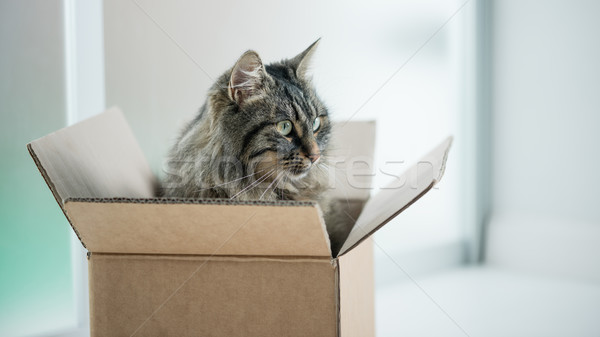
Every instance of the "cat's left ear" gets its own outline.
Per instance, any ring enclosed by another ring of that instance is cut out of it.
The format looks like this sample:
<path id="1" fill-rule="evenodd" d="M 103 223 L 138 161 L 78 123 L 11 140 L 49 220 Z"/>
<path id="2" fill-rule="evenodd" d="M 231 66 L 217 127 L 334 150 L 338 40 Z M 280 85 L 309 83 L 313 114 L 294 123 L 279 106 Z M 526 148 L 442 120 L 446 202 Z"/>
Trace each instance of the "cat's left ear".
<path id="1" fill-rule="evenodd" d="M 249 50 L 241 56 L 232 69 L 228 86 L 229 97 L 240 105 L 246 100 L 259 92 L 262 87 L 264 79 L 268 76 L 266 72 L 263 64 L 259 56 L 256 52 Z"/>
<path id="2" fill-rule="evenodd" d="M 308 48 L 298 55 L 290 60 L 291 64 L 295 71 L 296 76 L 300 79 L 304 79 L 312 57 L 319 43 L 320 37 L 308 47 Z"/>

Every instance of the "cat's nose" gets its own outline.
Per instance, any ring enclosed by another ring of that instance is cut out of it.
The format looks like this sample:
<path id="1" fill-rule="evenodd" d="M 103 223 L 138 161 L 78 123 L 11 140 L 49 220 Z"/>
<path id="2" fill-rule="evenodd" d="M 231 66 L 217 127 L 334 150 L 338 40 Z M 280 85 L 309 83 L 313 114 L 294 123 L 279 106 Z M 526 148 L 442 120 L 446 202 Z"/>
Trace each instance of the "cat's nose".
<path id="1" fill-rule="evenodd" d="M 315 142 L 311 144 L 311 148 L 309 153 L 307 157 L 308 157 L 313 164 L 317 162 L 320 158 L 321 154 L 320 155 L 320 150 L 316 142 Z"/>

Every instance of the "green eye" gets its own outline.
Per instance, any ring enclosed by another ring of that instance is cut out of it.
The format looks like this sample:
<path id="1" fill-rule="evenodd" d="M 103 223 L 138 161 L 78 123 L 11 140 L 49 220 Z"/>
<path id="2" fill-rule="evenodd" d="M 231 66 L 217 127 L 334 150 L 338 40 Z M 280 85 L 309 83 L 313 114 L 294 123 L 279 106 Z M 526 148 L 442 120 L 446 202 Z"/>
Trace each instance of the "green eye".
<path id="1" fill-rule="evenodd" d="M 321 117 L 318 117 L 314 120 L 313 125 L 313 131 L 315 132 L 320 128 L 321 122 Z"/>
<path id="2" fill-rule="evenodd" d="M 292 130 L 292 124 L 289 120 L 285 120 L 278 123 L 277 124 L 277 131 L 284 136 L 287 136 Z"/>

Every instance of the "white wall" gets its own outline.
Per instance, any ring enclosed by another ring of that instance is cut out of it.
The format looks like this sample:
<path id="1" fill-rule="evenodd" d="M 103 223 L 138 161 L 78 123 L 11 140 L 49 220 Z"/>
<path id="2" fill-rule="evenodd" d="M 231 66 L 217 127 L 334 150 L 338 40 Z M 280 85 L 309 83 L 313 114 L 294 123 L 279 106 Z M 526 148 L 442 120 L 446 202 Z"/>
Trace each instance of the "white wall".
<path id="1" fill-rule="evenodd" d="M 600 133 L 598 129 L 600 122 L 600 22 L 600 1 L 566 1 L 505 0 L 494 1 L 491 12 L 493 23 L 492 51 L 493 79 L 492 83 L 493 195 L 494 219 L 491 226 L 511 226 L 515 217 L 528 219 L 519 223 L 521 230 L 500 240 L 493 235 L 494 227 L 490 236 L 492 251 L 488 252 L 488 262 L 513 266 L 521 255 L 526 255 L 540 245 L 553 250 L 552 254 L 541 254 L 527 265 L 517 264 L 523 269 L 531 268 L 553 273 L 562 268 L 544 259 L 556 255 L 565 256 L 571 264 L 586 260 L 590 263 L 582 263 L 580 269 L 593 269 L 597 280 L 600 273 L 600 250 L 574 249 L 578 242 L 587 244 L 591 235 L 600 248 L 600 232 L 588 226 L 600 226 L 600 212 L 598 192 L 600 188 Z M 518 244 L 525 239 L 530 245 Z M 597 261 L 595 271 L 591 261 Z M 552 236 L 541 232 L 552 231 Z M 511 259 L 505 256 L 511 250 Z"/>

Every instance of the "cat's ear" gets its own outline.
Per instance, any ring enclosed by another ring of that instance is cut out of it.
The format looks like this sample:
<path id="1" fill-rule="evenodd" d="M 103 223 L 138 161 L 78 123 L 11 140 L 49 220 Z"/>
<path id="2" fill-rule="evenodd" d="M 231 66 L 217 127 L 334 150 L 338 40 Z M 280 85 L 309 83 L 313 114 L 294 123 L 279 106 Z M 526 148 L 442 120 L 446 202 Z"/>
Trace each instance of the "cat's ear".
<path id="1" fill-rule="evenodd" d="M 319 43 L 320 37 L 308 47 L 308 48 L 298 55 L 290 60 L 291 64 L 295 71 L 297 78 L 304 79 L 312 57 Z"/>
<path id="2" fill-rule="evenodd" d="M 241 56 L 232 69 L 228 87 L 229 97 L 234 101 L 241 104 L 250 97 L 256 94 L 260 90 L 267 75 L 262 62 L 259 56 L 256 52 L 249 50 Z"/>

